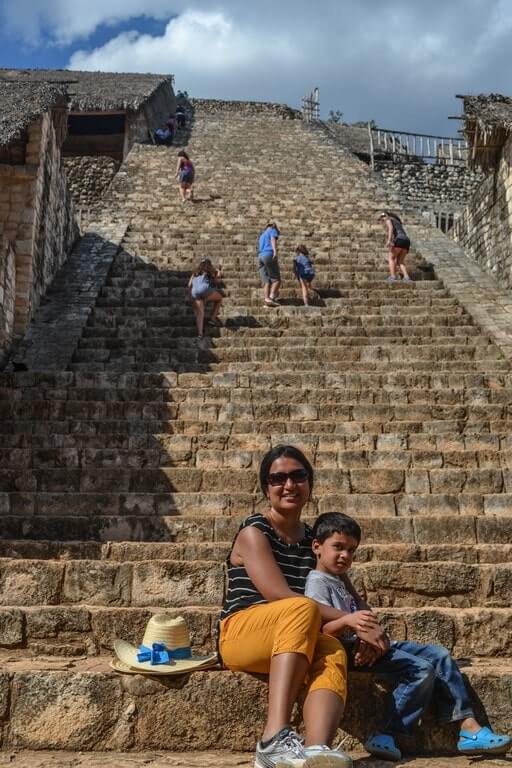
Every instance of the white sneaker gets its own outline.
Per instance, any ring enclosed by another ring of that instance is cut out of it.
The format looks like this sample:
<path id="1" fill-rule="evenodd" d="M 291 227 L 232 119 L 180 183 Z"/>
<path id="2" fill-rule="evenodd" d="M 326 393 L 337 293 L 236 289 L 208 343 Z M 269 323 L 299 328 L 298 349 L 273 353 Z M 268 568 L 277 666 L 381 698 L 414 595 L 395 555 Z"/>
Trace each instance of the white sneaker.
<path id="1" fill-rule="evenodd" d="M 304 768 L 352 768 L 353 762 L 349 755 L 338 748 L 332 749 L 325 745 L 314 745 L 304 748 L 306 759 L 304 764 Z"/>
<path id="2" fill-rule="evenodd" d="M 305 756 L 303 742 L 300 736 L 294 731 L 289 728 L 283 728 L 272 740 L 266 747 L 262 747 L 259 741 L 256 749 L 255 768 L 303 768 L 305 763 Z"/>

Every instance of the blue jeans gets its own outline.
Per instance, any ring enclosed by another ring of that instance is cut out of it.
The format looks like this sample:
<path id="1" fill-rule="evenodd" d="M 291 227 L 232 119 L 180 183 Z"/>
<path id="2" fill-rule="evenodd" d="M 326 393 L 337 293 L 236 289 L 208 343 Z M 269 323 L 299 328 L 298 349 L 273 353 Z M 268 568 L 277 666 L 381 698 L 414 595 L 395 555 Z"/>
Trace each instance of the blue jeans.
<path id="1" fill-rule="evenodd" d="M 382 732 L 393 734 L 408 734 L 424 713 L 433 698 L 436 704 L 439 723 L 455 722 L 474 715 L 464 681 L 457 665 L 446 648 L 436 645 L 428 645 L 405 641 L 393 641 L 389 651 L 370 667 L 357 667 L 360 669 L 392 677 L 398 683 L 391 694 L 391 706 L 385 717 L 381 727 Z"/>

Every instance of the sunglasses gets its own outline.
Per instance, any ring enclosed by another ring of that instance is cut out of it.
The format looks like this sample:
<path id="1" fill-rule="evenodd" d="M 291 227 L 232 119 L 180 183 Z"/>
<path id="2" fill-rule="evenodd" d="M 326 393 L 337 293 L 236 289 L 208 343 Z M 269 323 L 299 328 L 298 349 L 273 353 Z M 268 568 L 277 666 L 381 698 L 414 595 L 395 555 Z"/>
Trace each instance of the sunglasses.
<path id="1" fill-rule="evenodd" d="M 309 478 L 308 472 L 304 469 L 297 469 L 288 473 L 284 472 L 280 472 L 270 473 L 268 476 L 268 483 L 272 486 L 284 486 L 289 479 L 294 483 L 298 484 L 306 482 Z"/>

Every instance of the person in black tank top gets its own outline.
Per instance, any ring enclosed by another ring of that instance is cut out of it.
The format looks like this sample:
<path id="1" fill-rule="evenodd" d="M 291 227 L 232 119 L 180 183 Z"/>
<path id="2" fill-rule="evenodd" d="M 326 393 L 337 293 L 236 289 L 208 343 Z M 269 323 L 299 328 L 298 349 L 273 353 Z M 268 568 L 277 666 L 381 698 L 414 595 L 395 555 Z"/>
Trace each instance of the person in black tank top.
<path id="1" fill-rule="evenodd" d="M 269 675 L 269 706 L 263 736 L 256 749 L 255 768 L 273 768 L 277 765 L 308 765 L 308 757 L 319 768 L 350 768 L 352 762 L 348 754 L 328 748 L 343 713 L 346 695 L 347 661 L 344 649 L 339 640 L 321 633 L 321 621 L 325 610 L 332 618 L 344 615 L 340 611 L 320 605 L 304 596 L 306 576 L 315 565 L 312 549 L 312 529 L 300 520 L 302 510 L 309 500 L 313 485 L 313 469 L 304 455 L 294 446 L 277 446 L 265 455 L 260 466 L 260 484 L 269 506 L 264 512 L 251 515 L 242 522 L 227 559 L 228 584 L 219 626 L 219 650 L 224 666 L 232 670 Z M 303 712 L 306 729 L 306 744 L 290 726 L 291 711 L 303 685 L 307 686 Z"/>
<path id="2" fill-rule="evenodd" d="M 410 240 L 406 233 L 401 220 L 397 214 L 389 211 L 384 211 L 379 215 L 379 219 L 383 224 L 386 230 L 386 245 L 388 252 L 389 277 L 387 278 L 389 282 L 396 282 L 401 275 L 404 282 L 408 283 L 412 282 L 405 264 L 405 259 L 410 248 Z"/>

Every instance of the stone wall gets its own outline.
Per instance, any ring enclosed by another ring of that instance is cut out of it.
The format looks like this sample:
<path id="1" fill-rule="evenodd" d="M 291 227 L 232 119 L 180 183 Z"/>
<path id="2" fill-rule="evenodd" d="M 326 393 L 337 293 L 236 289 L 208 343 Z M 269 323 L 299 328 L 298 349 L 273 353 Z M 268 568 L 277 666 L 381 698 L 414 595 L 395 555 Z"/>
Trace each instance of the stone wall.
<path id="1" fill-rule="evenodd" d="M 398 194 L 403 201 L 437 206 L 446 211 L 458 211 L 463 207 L 483 180 L 483 174 L 475 172 L 463 166 L 453 166 L 438 164 L 424 164 L 420 162 L 404 162 L 398 161 L 392 164 L 377 165 L 376 169 L 389 188 Z"/>
<path id="2" fill-rule="evenodd" d="M 15 253 L 11 243 L 5 239 L 1 245 L 0 258 L 0 367 L 4 362 L 5 353 L 11 344 L 14 327 L 15 293 L 16 293 L 16 276 Z"/>
<path id="3" fill-rule="evenodd" d="M 65 112 L 59 110 L 43 118 L 40 125 L 40 160 L 36 186 L 36 196 L 34 208 L 34 236 L 32 256 L 32 272 L 30 304 L 28 310 L 29 319 L 56 273 L 62 264 L 79 234 L 74 208 L 61 155 L 61 147 L 65 134 L 67 117 Z"/>
<path id="4" fill-rule="evenodd" d="M 60 150 L 66 128 L 66 113 L 64 109 L 56 109 L 44 115 L 28 128 L 25 165 L 0 165 L 0 238 L 9 242 L 15 255 L 15 300 L 13 325 L 11 335 L 14 340 L 22 336 L 43 294 L 64 260 L 79 232 L 61 158 Z M 4 260 L 7 252 L 0 252 L 2 259 L 2 272 L 9 268 Z M 5 337 L 3 343 L 4 352 L 9 340 Z"/>
<path id="5" fill-rule="evenodd" d="M 150 134 L 176 110 L 176 99 L 173 91 L 169 83 L 163 83 L 138 112 L 128 112 L 125 136 L 124 158 L 128 154 L 135 141 L 142 142 L 148 141 Z"/>
<path id="6" fill-rule="evenodd" d="M 204 99 L 190 99 L 189 101 L 192 108 L 198 107 L 203 112 L 216 112 L 220 111 L 225 112 L 241 113 L 248 116 L 255 115 L 267 114 L 285 119 L 298 119 L 302 120 L 302 114 L 299 110 L 293 109 L 284 104 L 265 102 L 239 101 L 223 101 Z"/>
<path id="7" fill-rule="evenodd" d="M 108 188 L 119 168 L 119 163 L 112 158 L 104 156 L 94 157 L 83 157 L 65 158 L 64 165 L 68 180 L 68 184 L 76 209 L 86 208 L 100 199 Z"/>
<path id="8" fill-rule="evenodd" d="M 485 178 L 454 227 L 453 236 L 466 250 L 469 255 L 485 270 L 491 273 L 505 288 L 512 288 L 512 134 L 504 146 L 497 170 Z"/>

